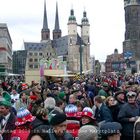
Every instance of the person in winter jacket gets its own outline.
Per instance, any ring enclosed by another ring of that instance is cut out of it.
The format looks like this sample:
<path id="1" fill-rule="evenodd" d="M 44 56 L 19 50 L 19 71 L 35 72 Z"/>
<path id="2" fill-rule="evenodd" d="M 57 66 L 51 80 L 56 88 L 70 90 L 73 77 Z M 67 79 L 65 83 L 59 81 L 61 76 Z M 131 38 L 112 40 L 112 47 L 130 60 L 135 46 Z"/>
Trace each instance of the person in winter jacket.
<path id="1" fill-rule="evenodd" d="M 20 108 L 17 113 L 17 119 L 15 123 L 16 127 L 16 128 L 13 132 L 12 130 L 11 140 L 19 139 L 20 140 L 27 140 L 28 136 L 30 132 L 31 127 L 30 123 L 36 118 L 33 116 L 32 115 L 29 111 L 28 109 L 24 108 Z"/>
<path id="2" fill-rule="evenodd" d="M 135 121 L 137 120 L 139 115 L 140 115 L 140 112 L 137 104 L 136 103 L 136 98 L 137 94 L 135 92 L 129 91 L 131 92 L 128 92 L 126 96 L 127 96 L 128 102 L 122 106 L 122 107 L 119 112 L 118 117 L 119 122 L 121 123 L 123 128 L 122 131 L 122 140 L 133 140 L 133 130 Z"/>
<path id="3" fill-rule="evenodd" d="M 48 130 L 49 134 L 50 140 L 73 140 L 73 138 L 71 134 L 67 132 L 66 131 L 66 114 L 62 112 L 60 112 L 57 110 L 52 110 L 49 114 L 49 122 L 51 126 L 52 127 Z"/>

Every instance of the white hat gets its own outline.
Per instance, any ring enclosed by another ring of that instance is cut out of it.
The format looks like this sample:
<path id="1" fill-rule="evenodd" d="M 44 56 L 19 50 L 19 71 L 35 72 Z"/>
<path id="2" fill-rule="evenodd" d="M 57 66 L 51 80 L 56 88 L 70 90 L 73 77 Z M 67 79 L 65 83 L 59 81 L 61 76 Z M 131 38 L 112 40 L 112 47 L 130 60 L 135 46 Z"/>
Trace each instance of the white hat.
<path id="1" fill-rule="evenodd" d="M 137 93 L 135 92 L 129 91 L 126 96 L 128 97 L 133 96 L 133 97 L 137 96 Z"/>

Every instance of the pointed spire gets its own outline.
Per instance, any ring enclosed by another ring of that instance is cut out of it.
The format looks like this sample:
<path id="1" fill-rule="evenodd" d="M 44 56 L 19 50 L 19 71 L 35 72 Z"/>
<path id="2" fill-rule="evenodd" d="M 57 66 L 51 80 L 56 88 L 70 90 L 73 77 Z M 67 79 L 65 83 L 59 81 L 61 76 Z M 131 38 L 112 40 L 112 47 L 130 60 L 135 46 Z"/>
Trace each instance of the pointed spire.
<path id="1" fill-rule="evenodd" d="M 48 23 L 47 18 L 46 5 L 46 0 L 44 0 L 44 14 L 43 25 L 43 29 L 48 29 Z"/>
<path id="2" fill-rule="evenodd" d="M 56 1 L 56 10 L 55 23 L 55 30 L 58 30 L 59 28 L 59 23 L 58 10 L 58 5 Z"/>
<path id="3" fill-rule="evenodd" d="M 43 27 L 41 31 L 41 39 L 42 41 L 50 39 L 50 31 L 48 27 L 47 15 L 46 6 L 46 0 L 44 0 L 44 12 L 43 23 Z"/>
<path id="4" fill-rule="evenodd" d="M 56 9 L 55 22 L 55 26 L 53 32 L 53 39 L 57 39 L 61 37 L 61 31 L 59 26 L 59 22 L 58 9 L 58 3 L 56 1 Z"/>

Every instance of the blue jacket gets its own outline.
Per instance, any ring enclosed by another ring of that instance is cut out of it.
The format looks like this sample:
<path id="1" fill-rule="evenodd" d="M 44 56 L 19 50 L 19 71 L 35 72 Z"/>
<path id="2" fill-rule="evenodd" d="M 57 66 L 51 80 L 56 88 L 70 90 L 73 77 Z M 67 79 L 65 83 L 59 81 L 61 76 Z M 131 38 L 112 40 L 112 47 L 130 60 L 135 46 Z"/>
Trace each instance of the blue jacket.
<path id="1" fill-rule="evenodd" d="M 98 123 L 103 121 L 108 122 L 112 122 L 113 120 L 111 112 L 109 108 L 103 103 L 100 108 L 101 109 L 96 108 L 95 113 L 95 117 Z"/>

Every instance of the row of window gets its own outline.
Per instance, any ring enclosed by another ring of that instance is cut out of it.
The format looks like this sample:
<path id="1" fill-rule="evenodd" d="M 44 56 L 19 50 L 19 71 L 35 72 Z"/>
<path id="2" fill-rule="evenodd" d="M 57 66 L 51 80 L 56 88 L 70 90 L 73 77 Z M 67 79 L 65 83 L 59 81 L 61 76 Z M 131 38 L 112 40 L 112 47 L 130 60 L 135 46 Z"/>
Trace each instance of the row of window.
<path id="1" fill-rule="evenodd" d="M 29 65 L 30 70 L 31 69 L 34 69 L 39 68 L 39 65 L 35 64 L 34 65 L 33 64 Z"/>
<path id="2" fill-rule="evenodd" d="M 44 54 L 40 52 L 38 52 L 40 53 L 36 52 L 35 53 L 29 52 L 29 56 L 34 56 L 32 55 L 37 56 L 39 56 L 37 55 L 41 56 Z"/>
<path id="3" fill-rule="evenodd" d="M 38 52 L 32 53 L 34 52 L 29 52 L 29 56 L 43 56 L 43 53 L 39 52 L 38 54 Z M 46 54 L 47 56 L 51 56 L 53 54 L 51 52 L 47 52 Z"/>
<path id="4" fill-rule="evenodd" d="M 29 62 L 38 62 L 40 60 L 36 58 L 35 59 L 31 58 L 30 57 Z"/>

